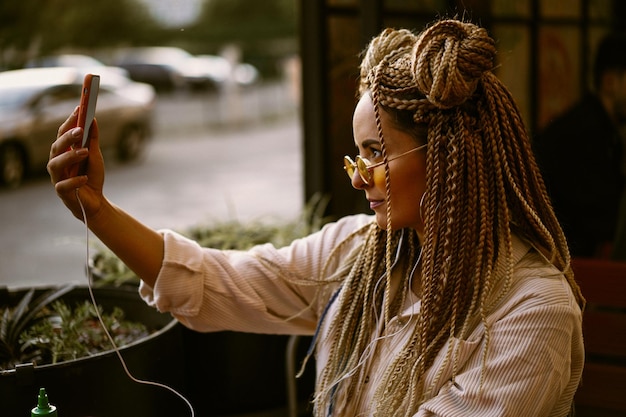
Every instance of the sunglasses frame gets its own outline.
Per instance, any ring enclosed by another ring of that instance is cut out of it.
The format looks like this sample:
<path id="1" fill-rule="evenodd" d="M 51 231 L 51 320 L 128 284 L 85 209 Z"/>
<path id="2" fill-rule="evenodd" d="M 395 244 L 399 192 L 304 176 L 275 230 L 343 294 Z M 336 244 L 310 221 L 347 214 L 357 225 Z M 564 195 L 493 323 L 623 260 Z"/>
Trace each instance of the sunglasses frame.
<path id="1" fill-rule="evenodd" d="M 372 173 L 373 169 L 384 164 L 385 160 L 372 165 L 369 160 L 358 155 L 355 157 L 356 161 L 353 161 L 347 154 L 344 158 L 344 167 L 343 167 L 350 179 L 352 179 L 355 172 L 358 172 L 360 178 L 366 185 L 370 185 L 372 178 Z M 416 151 L 418 151 L 426 147 L 427 143 L 387 159 L 387 163 Z"/>

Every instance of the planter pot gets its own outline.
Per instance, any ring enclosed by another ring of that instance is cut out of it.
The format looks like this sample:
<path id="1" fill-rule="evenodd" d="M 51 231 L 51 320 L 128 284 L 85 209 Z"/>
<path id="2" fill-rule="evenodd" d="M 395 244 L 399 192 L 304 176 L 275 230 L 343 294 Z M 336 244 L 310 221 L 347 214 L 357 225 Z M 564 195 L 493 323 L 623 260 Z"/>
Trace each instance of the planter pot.
<path id="1" fill-rule="evenodd" d="M 288 415 L 287 356 L 288 336 L 233 332 L 199 333 L 183 327 L 183 337 L 185 349 L 186 373 L 190 401 L 196 406 L 196 416 L 201 417 L 242 416 L 250 417 L 263 416 L 282 417 Z M 297 380 L 297 401 L 304 412 L 300 415 L 311 415 L 306 413 L 313 392 L 315 373 L 313 360 L 311 360 L 302 378 Z M 311 340 L 307 336 L 298 346 L 294 360 L 298 370 Z"/>
<path id="2" fill-rule="evenodd" d="M 134 378 L 162 383 L 174 388 L 188 399 L 194 408 L 196 417 L 244 416 L 249 417 L 270 416 L 274 417 L 287 416 L 286 354 L 289 336 L 251 334 L 234 332 L 199 333 L 183 327 L 168 314 L 162 314 L 145 304 L 138 295 L 137 287 L 125 288 L 95 288 L 94 292 L 97 303 L 107 311 L 115 305 L 123 309 L 126 319 L 143 323 L 149 328 L 159 330 L 147 337 L 121 348 L 120 352 Z M 45 388 L 51 404 L 57 407 L 60 417 L 126 417 L 191 416 L 190 411 L 183 400 L 168 390 L 155 386 L 136 383 L 127 376 L 115 352 L 109 351 L 96 355 L 51 365 L 34 366 L 26 363 L 13 370 L 0 372 L 0 416 L 28 416 L 36 401 L 39 388 Z M 298 401 L 306 406 L 313 390 L 314 364 L 310 362 L 303 378 L 298 381 Z M 90 299 L 87 288 L 77 288 L 61 298 L 72 304 Z M 12 304 L 23 295 L 25 291 L 12 292 L 0 291 L 0 305 Z M 296 360 L 298 367 L 308 346 L 308 339 L 300 344 Z"/>
<path id="3" fill-rule="evenodd" d="M 164 388 L 136 383 L 127 376 L 115 351 L 107 351 L 96 355 L 55 364 L 36 366 L 29 364 L 20 365 L 14 370 L 0 371 L 0 407 L 3 415 L 8 417 L 27 416 L 35 405 L 40 386 L 45 388 L 51 404 L 57 407 L 60 417 L 123 417 L 184 416 L 190 414 L 183 400 Z M 103 288 L 94 290 L 97 303 L 107 311 L 116 306 L 121 307 L 127 320 L 141 322 L 149 328 L 158 330 L 147 337 L 120 348 L 120 352 L 131 374 L 137 379 L 163 383 L 186 395 L 185 388 L 182 339 L 181 335 L 182 327 L 168 314 L 162 314 L 145 304 L 138 295 L 136 288 L 130 289 Z M 77 288 L 61 298 L 71 303 L 90 299 L 87 288 Z M 10 293 L 1 294 L 7 297 L 21 297 L 20 292 Z"/>

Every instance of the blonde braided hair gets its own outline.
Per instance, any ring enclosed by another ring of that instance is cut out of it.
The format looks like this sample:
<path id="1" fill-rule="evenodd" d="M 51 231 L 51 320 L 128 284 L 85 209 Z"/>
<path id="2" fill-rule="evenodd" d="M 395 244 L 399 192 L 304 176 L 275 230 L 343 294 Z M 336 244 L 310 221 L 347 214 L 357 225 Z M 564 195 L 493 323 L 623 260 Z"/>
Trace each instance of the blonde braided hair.
<path id="1" fill-rule="evenodd" d="M 486 318 L 490 310 L 508 291 L 513 271 L 512 254 L 512 229 L 531 242 L 564 274 L 581 306 L 584 300 L 571 272 L 567 243 L 553 210 L 533 155 L 519 110 L 506 87 L 492 73 L 496 51 L 494 42 L 482 27 L 456 20 L 444 20 L 436 23 L 417 36 L 407 30 L 386 29 L 369 44 L 361 64 L 359 94 L 372 94 L 384 161 L 387 157 L 380 119 L 380 109 L 393 115 L 397 127 L 416 135 L 416 140 L 427 141 L 426 189 L 420 209 L 424 222 L 423 241 L 419 242 L 414 231 L 392 231 L 388 167 L 385 163 L 387 188 L 387 230 L 380 230 L 374 223 L 369 229 L 360 252 L 348 272 L 338 304 L 338 313 L 330 325 L 332 341 L 327 365 L 318 379 L 315 414 L 323 417 L 331 409 L 340 416 L 349 404 L 338 402 L 333 392 L 340 389 L 345 402 L 357 396 L 364 374 L 359 367 L 379 324 L 377 314 L 384 310 L 384 324 L 399 311 L 409 293 L 411 276 L 409 265 L 421 260 L 421 309 L 409 340 L 386 371 L 376 393 L 373 413 L 377 416 L 410 416 L 416 412 L 420 404 L 432 395 L 424 383 L 424 376 L 439 352 L 451 337 L 465 338 L 479 321 L 486 329 L 483 362 L 486 358 L 490 333 Z M 391 292 L 391 255 L 397 251 L 408 261 L 401 263 L 403 280 L 397 291 Z M 454 361 L 454 348 L 451 342 L 445 356 L 447 362 Z M 378 280 L 383 276 L 386 291 L 378 291 Z M 402 232 L 408 237 L 409 245 L 399 244 Z"/>

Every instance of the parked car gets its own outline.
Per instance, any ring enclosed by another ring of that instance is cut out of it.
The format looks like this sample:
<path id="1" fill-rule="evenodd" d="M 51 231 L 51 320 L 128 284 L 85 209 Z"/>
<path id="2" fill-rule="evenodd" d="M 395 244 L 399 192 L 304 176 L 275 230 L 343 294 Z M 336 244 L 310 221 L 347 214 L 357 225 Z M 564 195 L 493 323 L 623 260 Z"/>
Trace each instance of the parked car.
<path id="1" fill-rule="evenodd" d="M 217 55 L 212 55 L 204 54 L 195 56 L 193 61 L 199 70 L 203 72 L 220 84 L 227 82 L 231 80 L 238 85 L 243 86 L 251 85 L 258 81 L 260 77 L 259 72 L 256 67 L 248 63 L 238 63 L 233 70 L 231 63 L 224 57 Z"/>
<path id="2" fill-rule="evenodd" d="M 106 71 L 107 75 L 112 74 L 111 76 L 125 78 L 129 78 L 128 72 L 122 68 L 118 67 L 108 66 L 101 61 L 89 55 L 79 54 L 57 54 L 53 55 L 48 55 L 35 58 L 28 60 L 23 68 L 63 67 L 73 67 L 87 71 L 87 70 L 97 72 Z"/>
<path id="3" fill-rule="evenodd" d="M 54 67 L 15 70 L 0 72 L 0 184 L 11 187 L 17 187 L 27 175 L 44 169 L 49 156 L 50 145 L 56 137 L 58 128 L 79 102 L 83 77 L 86 72 L 94 72 L 102 75 L 97 104 L 96 115 L 100 130 L 100 145 L 104 151 L 114 151 L 120 161 L 134 160 L 141 155 L 152 133 L 152 118 L 156 97 L 154 89 L 151 85 L 135 82 L 115 72 L 102 67 L 89 71 L 85 68 Z"/>
<path id="4" fill-rule="evenodd" d="M 137 47 L 121 49 L 117 52 L 112 64 L 128 71 L 130 78 L 136 81 L 152 84 L 158 91 L 170 91 L 191 88 L 211 88 L 215 86 L 213 80 L 209 78 L 192 63 L 193 55 L 180 48 L 172 47 Z"/>
<path id="5" fill-rule="evenodd" d="M 58 54 L 56 55 L 47 55 L 31 59 L 25 64 L 25 68 L 56 67 L 66 67 L 91 68 L 106 66 L 102 62 L 95 58 L 88 55 L 78 54 Z"/>
<path id="6" fill-rule="evenodd" d="M 217 90 L 226 82 L 231 79 L 240 85 L 248 85 L 257 81 L 259 74 L 256 68 L 250 64 L 244 63 L 238 64 L 234 70 L 227 59 L 218 55 L 193 55 L 183 49 L 175 47 L 137 47 L 120 49 L 111 64 L 125 69 L 133 80 L 149 83 L 159 90 L 168 91 L 184 89 L 191 90 Z"/>

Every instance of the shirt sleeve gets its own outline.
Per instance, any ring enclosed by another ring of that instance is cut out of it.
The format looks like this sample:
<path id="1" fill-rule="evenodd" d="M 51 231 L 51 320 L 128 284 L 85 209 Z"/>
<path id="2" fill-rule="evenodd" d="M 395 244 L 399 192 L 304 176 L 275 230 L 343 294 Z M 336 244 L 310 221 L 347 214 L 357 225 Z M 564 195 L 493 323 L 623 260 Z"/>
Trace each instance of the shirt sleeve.
<path id="1" fill-rule="evenodd" d="M 165 241 L 165 253 L 162 266 L 153 289 L 142 282 L 139 293 L 147 303 L 162 312 L 169 312 L 184 325 L 199 331 L 211 331 L 228 330 L 258 333 L 283 334 L 311 334 L 315 331 L 318 311 L 314 306 L 321 291 L 319 282 L 323 268 L 333 249 L 346 239 L 349 235 L 371 221 L 371 216 L 359 215 L 347 217 L 326 226 L 319 232 L 295 241 L 285 248 L 276 248 L 270 244 L 260 245 L 247 251 L 221 250 L 200 247 L 196 242 L 171 231 L 161 231 Z M 351 250 L 359 239 L 353 239 L 351 243 L 341 245 L 342 251 Z M 339 262 L 341 254 L 332 258 Z M 330 272 L 336 266 L 330 265 Z"/>

